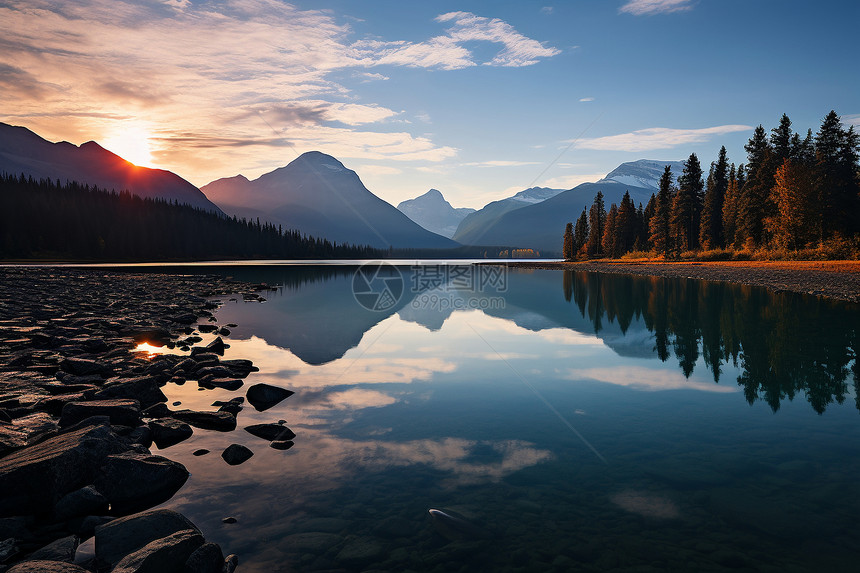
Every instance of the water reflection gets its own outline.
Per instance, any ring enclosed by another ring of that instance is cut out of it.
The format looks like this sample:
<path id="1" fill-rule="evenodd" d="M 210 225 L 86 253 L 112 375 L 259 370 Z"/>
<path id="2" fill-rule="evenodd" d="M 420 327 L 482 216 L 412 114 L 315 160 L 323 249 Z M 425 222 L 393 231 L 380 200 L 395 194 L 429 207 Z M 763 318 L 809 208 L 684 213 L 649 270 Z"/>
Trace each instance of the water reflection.
<path id="1" fill-rule="evenodd" d="M 716 382 L 720 382 L 724 365 L 731 364 L 741 369 L 737 380 L 750 404 L 761 398 L 776 412 L 782 401 L 803 394 L 816 412 L 823 413 L 830 403 L 842 404 L 849 392 L 847 382 L 853 360 L 855 397 L 860 383 L 856 360 L 860 314 L 857 306 L 793 293 L 774 293 L 761 288 L 687 279 L 672 279 L 564 271 L 563 296 L 576 305 L 581 315 L 592 323 L 594 332 L 599 335 L 607 323 L 616 323 L 625 334 L 632 322 L 640 317 L 654 337 L 653 353 L 665 363 L 673 353 L 684 376 L 690 377 L 700 356 Z"/>

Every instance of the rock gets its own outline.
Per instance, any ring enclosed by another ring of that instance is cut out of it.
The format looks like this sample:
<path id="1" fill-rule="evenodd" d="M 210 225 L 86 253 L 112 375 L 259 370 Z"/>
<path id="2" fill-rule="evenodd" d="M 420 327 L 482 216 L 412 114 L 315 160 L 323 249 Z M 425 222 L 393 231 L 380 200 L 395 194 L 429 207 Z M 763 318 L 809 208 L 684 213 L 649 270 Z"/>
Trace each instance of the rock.
<path id="1" fill-rule="evenodd" d="M 112 567 L 128 555 L 142 548 L 152 542 L 178 532 L 190 530 L 199 533 L 195 525 L 183 515 L 175 511 L 167 509 L 155 509 L 116 519 L 95 529 L 95 553 L 98 561 Z"/>
<path id="2" fill-rule="evenodd" d="M 236 417 L 232 414 L 228 412 L 210 412 L 187 410 L 180 410 L 173 413 L 173 417 L 177 419 L 185 422 L 195 427 L 203 429 L 219 431 L 233 431 L 236 427 Z"/>
<path id="3" fill-rule="evenodd" d="M 369 563 L 375 560 L 384 553 L 384 548 L 381 543 L 374 538 L 370 537 L 358 537 L 348 541 L 337 555 L 336 560 L 354 567 Z"/>
<path id="4" fill-rule="evenodd" d="M 248 388 L 246 395 L 249 402 L 257 411 L 264 411 L 279 403 L 295 392 L 279 387 L 263 383 L 259 383 Z"/>
<path id="5" fill-rule="evenodd" d="M 196 326 L 201 333 L 209 333 L 214 332 L 219 329 L 216 325 L 212 324 L 200 324 Z"/>
<path id="6" fill-rule="evenodd" d="M 156 420 L 149 421 L 149 427 L 152 433 L 153 440 L 159 449 L 163 449 L 184 441 L 193 435 L 193 431 L 190 425 L 182 421 L 171 418 L 163 418 Z"/>
<path id="7" fill-rule="evenodd" d="M 221 457 L 230 465 L 238 465 L 243 463 L 253 456 L 253 452 L 246 447 L 238 444 L 231 444 L 222 452 Z"/>
<path id="8" fill-rule="evenodd" d="M 120 560 L 111 573 L 183 573 L 184 564 L 197 549 L 203 545 L 205 541 L 202 535 L 195 529 L 191 529 L 177 532 L 151 542 Z"/>
<path id="9" fill-rule="evenodd" d="M 197 315 L 189 312 L 185 312 L 168 318 L 168 319 L 180 324 L 192 324 L 197 322 Z"/>
<path id="10" fill-rule="evenodd" d="M 137 343 L 147 342 L 155 346 L 162 346 L 171 340 L 170 332 L 164 328 L 140 326 L 138 327 L 129 327 L 125 328 L 120 332 L 125 336 L 129 336 Z"/>
<path id="11" fill-rule="evenodd" d="M 160 456 L 131 452 L 106 457 L 94 482 L 96 489 L 108 498 L 114 512 L 121 513 L 143 509 L 170 499 L 184 484 L 190 474 L 183 465 Z"/>
<path id="12" fill-rule="evenodd" d="M 142 418 L 148 418 L 152 419 L 157 418 L 162 418 L 171 416 L 173 412 L 169 408 L 165 403 L 158 403 L 144 409 L 141 413 Z"/>
<path id="13" fill-rule="evenodd" d="M 237 555 L 233 554 L 229 554 L 225 559 L 223 565 L 223 573 L 234 573 L 234 572 L 238 566 L 239 562 Z"/>
<path id="14" fill-rule="evenodd" d="M 52 561 L 69 563 L 73 563 L 75 558 L 75 553 L 79 543 L 78 538 L 73 535 L 58 539 L 36 551 L 26 558 L 26 561 Z"/>
<path id="15" fill-rule="evenodd" d="M 271 441 L 284 441 L 293 439 L 296 435 L 290 428 L 279 424 L 267 423 L 269 424 L 258 424 L 245 427 L 245 431 L 255 436 Z"/>
<path id="16" fill-rule="evenodd" d="M 279 450 L 287 450 L 294 446 L 294 442 L 290 440 L 275 440 L 270 443 L 270 447 Z"/>
<path id="17" fill-rule="evenodd" d="M 7 570 L 6 573 L 89 573 L 87 570 L 75 564 L 56 561 L 39 560 L 41 561 L 27 561 L 19 563 Z"/>
<path id="18" fill-rule="evenodd" d="M 224 342 L 220 336 L 205 346 L 205 350 L 220 355 L 218 356 L 223 356 L 226 346 Z"/>
<path id="19" fill-rule="evenodd" d="M 106 512 L 109 504 L 108 499 L 101 494 L 92 486 L 87 486 L 69 493 L 62 497 L 57 503 L 54 510 L 54 515 L 56 520 L 61 521 L 80 516 L 91 515 L 101 515 Z"/>
<path id="20" fill-rule="evenodd" d="M 193 552 L 188 558 L 185 563 L 185 572 L 190 573 L 222 573 L 225 565 L 225 560 L 221 549 L 218 544 L 206 542 Z"/>
<path id="21" fill-rule="evenodd" d="M 222 523 L 227 524 L 233 524 L 237 523 L 237 519 L 234 517 L 226 517 L 222 519 Z"/>
<path id="22" fill-rule="evenodd" d="M 230 391 L 236 391 L 244 385 L 243 381 L 238 379 L 224 378 L 215 378 L 207 381 L 207 384 L 214 387 L 224 389 Z"/>
<path id="23" fill-rule="evenodd" d="M 207 454 L 211 451 L 207 449 L 198 449 L 193 452 L 192 455 L 199 457 Z"/>
<path id="24" fill-rule="evenodd" d="M 331 533 L 315 532 L 306 532 L 289 535 L 282 539 L 282 544 L 289 552 L 300 553 L 309 553 L 320 554 L 342 541 L 342 537 Z"/>
<path id="25" fill-rule="evenodd" d="M 206 366 L 198 369 L 195 374 L 200 379 L 205 377 L 218 378 L 228 378 L 232 376 L 231 370 L 221 365 L 213 365 L 211 366 Z"/>
<path id="26" fill-rule="evenodd" d="M 60 427 L 67 427 L 93 416 L 108 416 L 111 424 L 135 427 L 140 424 L 140 404 L 136 400 L 124 399 L 107 399 L 85 402 L 68 402 L 63 407 L 59 423 Z"/>
<path id="27" fill-rule="evenodd" d="M 154 377 L 145 376 L 145 377 L 117 379 L 110 384 L 105 386 L 93 396 L 96 399 L 118 398 L 133 399 L 138 400 L 142 408 L 147 408 L 158 403 L 167 402 L 167 398 L 160 389 L 158 382 Z"/>
<path id="28" fill-rule="evenodd" d="M 93 426 L 101 426 L 110 427 L 110 418 L 105 415 L 97 415 L 95 416 L 91 416 L 74 424 L 60 430 L 60 433 L 67 433 L 77 431 L 81 429 Z"/>
<path id="29" fill-rule="evenodd" d="M 70 358 L 63 359 L 60 363 L 60 369 L 71 374 L 81 376 L 96 375 L 108 377 L 114 373 L 109 365 L 93 360 L 81 358 Z"/>
<path id="30" fill-rule="evenodd" d="M 114 517 L 90 515 L 84 517 L 72 519 L 66 522 L 66 527 L 81 539 L 91 539 L 96 528 L 113 520 Z M 76 562 L 80 562 L 77 558 L 81 553 L 80 546 L 76 554 Z"/>
<path id="31" fill-rule="evenodd" d="M 16 539 L 14 538 L 7 538 L 1 541 L 0 542 L 0 563 L 7 561 L 10 558 L 18 554 L 19 550 Z"/>
<path id="32" fill-rule="evenodd" d="M 152 444 L 153 439 L 151 430 L 146 424 L 133 429 L 127 434 L 124 437 L 134 444 L 139 444 L 148 449 Z"/>
<path id="33" fill-rule="evenodd" d="M 42 412 L 37 412 L 13 420 L 9 417 L 6 424 L 0 425 L 0 455 L 11 450 L 21 448 L 34 443 L 57 433 L 58 426 L 56 422 L 49 414 Z"/>
<path id="34" fill-rule="evenodd" d="M 25 514 L 44 514 L 50 512 L 58 500 L 67 494 L 93 482 L 101 465 L 108 456 L 125 451 L 128 447 L 109 427 L 101 425 L 88 427 L 58 435 L 32 446 L 13 452 L 0 460 L 0 517 Z"/>

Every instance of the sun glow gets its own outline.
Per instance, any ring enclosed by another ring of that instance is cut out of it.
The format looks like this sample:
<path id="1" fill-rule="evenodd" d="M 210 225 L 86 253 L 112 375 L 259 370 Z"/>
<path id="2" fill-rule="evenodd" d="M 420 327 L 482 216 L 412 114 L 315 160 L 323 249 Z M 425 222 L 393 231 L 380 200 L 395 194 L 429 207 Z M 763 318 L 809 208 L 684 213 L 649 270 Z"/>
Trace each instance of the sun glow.
<path id="1" fill-rule="evenodd" d="M 124 159 L 138 166 L 152 167 L 152 150 L 150 142 L 151 133 L 146 127 L 139 124 L 130 125 L 126 124 L 111 130 L 101 143 L 102 147 L 118 155 Z"/>

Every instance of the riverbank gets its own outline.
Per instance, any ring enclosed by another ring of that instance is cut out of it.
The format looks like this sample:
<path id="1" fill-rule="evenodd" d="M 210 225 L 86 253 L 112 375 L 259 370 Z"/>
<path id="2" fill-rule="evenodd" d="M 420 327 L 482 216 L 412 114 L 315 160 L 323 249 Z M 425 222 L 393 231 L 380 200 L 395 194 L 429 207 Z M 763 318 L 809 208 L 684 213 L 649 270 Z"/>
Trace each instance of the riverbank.
<path id="1" fill-rule="evenodd" d="M 575 262 L 561 261 L 505 263 L 512 268 L 554 269 L 677 278 L 689 278 L 714 281 L 721 281 L 763 287 L 776 291 L 786 291 L 826 297 L 860 304 L 860 261 L 736 261 L 702 262 L 644 262 L 620 260 Z"/>
<path id="2" fill-rule="evenodd" d="M 134 570 L 142 563 L 164 563 L 163 571 L 233 571 L 238 563 L 235 555 L 224 557 L 220 546 L 206 541 L 201 531 L 184 516 L 166 509 L 146 511 L 172 497 L 190 475 L 183 465 L 149 450 L 154 441 L 160 453 L 198 431 L 233 431 L 245 400 L 244 391 L 226 403 L 214 403 L 211 411 L 171 410 L 161 387 L 193 381 L 203 390 L 217 387 L 237 391 L 255 368 L 249 360 L 222 360 L 231 325 L 217 325 L 213 312 L 219 305 L 211 298 L 229 295 L 259 301 L 266 286 L 242 283 L 215 276 L 117 272 L 98 269 L 0 267 L 0 572 Z M 135 349 L 143 342 L 186 351 L 180 354 L 152 355 Z M 254 404 L 254 391 L 256 384 L 248 392 L 248 400 Z M 203 347 L 201 332 L 213 340 Z M 236 463 L 224 454 L 225 463 Z"/>

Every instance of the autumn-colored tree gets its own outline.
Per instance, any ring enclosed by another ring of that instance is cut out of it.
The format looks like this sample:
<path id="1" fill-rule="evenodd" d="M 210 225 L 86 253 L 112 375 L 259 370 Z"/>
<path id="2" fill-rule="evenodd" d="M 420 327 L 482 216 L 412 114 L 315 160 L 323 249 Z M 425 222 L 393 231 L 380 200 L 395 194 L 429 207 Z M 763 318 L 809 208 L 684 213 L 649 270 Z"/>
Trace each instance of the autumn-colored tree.
<path id="1" fill-rule="evenodd" d="M 692 153 L 684 165 L 684 169 L 679 181 L 679 187 L 672 203 L 670 223 L 672 234 L 680 251 L 686 251 L 698 248 L 698 241 L 704 184 L 702 180 L 702 172 L 700 163 L 696 154 Z"/>
<path id="2" fill-rule="evenodd" d="M 563 239 L 563 257 L 567 260 L 573 260 L 575 251 L 574 248 L 573 223 L 568 222 L 565 228 Z"/>
<path id="3" fill-rule="evenodd" d="M 722 145 L 717 161 L 711 164 L 711 170 L 709 174 L 702 215 L 699 238 L 700 243 L 704 249 L 720 248 L 724 246 L 725 241 L 722 217 L 723 206 L 728 185 L 728 165 L 726 148 Z"/>
<path id="4" fill-rule="evenodd" d="M 588 241 L 589 230 L 588 225 L 588 217 L 585 207 L 583 210 L 579 218 L 576 223 L 574 230 L 574 255 L 579 256 L 580 254 L 585 255 L 586 246 Z"/>
<path id="5" fill-rule="evenodd" d="M 776 172 L 772 196 L 777 206 L 777 215 L 768 219 L 766 223 L 775 243 L 784 248 L 796 250 L 804 247 L 819 236 L 821 213 L 817 208 L 817 193 L 813 168 L 803 162 L 786 159 Z"/>

